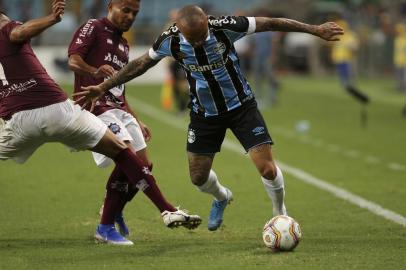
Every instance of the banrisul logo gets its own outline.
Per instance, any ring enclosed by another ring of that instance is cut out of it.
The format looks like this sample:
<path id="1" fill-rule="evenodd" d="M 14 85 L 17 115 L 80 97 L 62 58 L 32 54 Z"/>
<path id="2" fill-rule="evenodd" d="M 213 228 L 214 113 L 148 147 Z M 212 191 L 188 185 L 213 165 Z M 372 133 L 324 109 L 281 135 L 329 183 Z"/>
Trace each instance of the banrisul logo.
<path id="1" fill-rule="evenodd" d="M 265 133 L 265 127 L 260 126 L 255 128 L 251 131 L 255 134 L 253 135 L 257 136 Z"/>

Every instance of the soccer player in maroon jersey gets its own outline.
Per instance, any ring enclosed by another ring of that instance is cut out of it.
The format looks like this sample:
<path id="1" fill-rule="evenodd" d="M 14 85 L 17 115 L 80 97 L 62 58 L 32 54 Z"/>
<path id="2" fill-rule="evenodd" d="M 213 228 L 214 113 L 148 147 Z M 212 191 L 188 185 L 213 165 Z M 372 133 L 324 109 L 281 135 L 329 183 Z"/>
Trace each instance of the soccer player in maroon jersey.
<path id="1" fill-rule="evenodd" d="M 166 226 L 171 228 L 181 226 L 191 229 L 195 228 L 202 222 L 198 215 L 189 215 L 175 208 L 164 198 L 146 164 L 123 142 L 114 135 L 101 120 L 86 110 L 81 110 L 80 106 L 73 103 L 56 83 L 52 80 L 35 55 L 30 45 L 30 39 L 57 23 L 61 20 L 66 5 L 64 0 L 53 0 L 52 5 L 52 11 L 48 16 L 23 23 L 10 20 L 5 14 L 0 12 L 0 160 L 12 159 L 22 164 L 43 144 L 49 142 L 59 142 L 78 150 L 91 150 L 111 158 L 117 164 L 117 170 L 123 171 L 128 182 L 144 192 L 159 210 Z M 97 236 L 103 242 L 122 245 L 134 244 L 120 235 L 112 224 L 108 230 L 99 231 L 99 225 Z M 122 194 L 118 189 L 111 192 L 110 208 L 120 207 Z"/>
<path id="2" fill-rule="evenodd" d="M 75 73 L 75 92 L 80 92 L 82 86 L 98 84 L 110 77 L 129 62 L 129 47 L 127 41 L 122 34 L 128 31 L 135 20 L 140 8 L 140 0 L 111 0 L 108 6 L 108 14 L 106 18 L 96 19 L 90 19 L 76 31 L 69 47 L 69 66 Z M 150 131 L 137 117 L 130 107 L 125 98 L 125 85 L 120 85 L 109 90 L 99 101 L 94 108 L 93 113 L 100 118 L 119 139 L 123 141 L 136 152 L 140 159 L 152 169 L 152 164 L 148 157 L 146 141 L 150 139 Z M 116 222 L 123 236 L 129 235 L 129 230 L 125 223 L 122 212 L 126 203 L 134 197 L 138 190 L 135 186 L 128 186 L 125 174 L 116 166 L 110 176 L 106 186 L 106 194 L 105 201 L 109 202 L 112 189 L 124 189 L 120 209 L 110 209 L 108 203 L 102 207 L 101 225 L 109 227 Z M 107 167 L 112 163 L 112 159 L 97 153 L 92 153 L 98 167 Z"/>

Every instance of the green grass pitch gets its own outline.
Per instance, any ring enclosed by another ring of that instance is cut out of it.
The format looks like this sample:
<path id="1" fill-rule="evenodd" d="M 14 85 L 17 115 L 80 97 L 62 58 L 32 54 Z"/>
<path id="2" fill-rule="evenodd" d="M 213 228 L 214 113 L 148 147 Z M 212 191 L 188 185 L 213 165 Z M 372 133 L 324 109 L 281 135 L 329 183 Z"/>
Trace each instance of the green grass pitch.
<path id="1" fill-rule="evenodd" d="M 261 237 L 262 227 L 271 216 L 272 208 L 258 175 L 249 159 L 225 148 L 215 157 L 214 168 L 222 182 L 234 191 L 235 200 L 226 211 L 224 225 L 220 231 L 210 232 L 205 228 L 212 198 L 197 191 L 189 181 L 185 150 L 186 132 L 134 106 L 140 117 L 152 129 L 153 137 L 149 147 L 154 166 L 154 173 L 162 190 L 170 201 L 202 216 L 204 223 L 194 232 L 182 229 L 172 230 L 165 228 L 157 211 L 143 194 L 138 194 L 126 209 L 125 214 L 132 233 L 130 237 L 136 244 L 130 248 L 94 244 L 92 236 L 99 219 L 97 213 L 104 195 L 104 187 L 110 169 L 96 169 L 89 152 L 71 153 L 62 145 L 50 144 L 39 149 L 23 167 L 10 161 L 0 163 L 0 269 L 59 269 L 288 269 L 403 269 L 406 264 L 406 228 L 303 182 L 285 172 L 286 200 L 289 214 L 302 224 L 303 239 L 295 251 L 275 254 L 264 248 Z M 262 110 L 275 143 L 274 156 L 281 161 L 406 217 L 406 119 L 401 116 L 401 109 L 406 103 L 406 97 L 395 93 L 394 83 L 386 79 L 361 80 L 359 84 L 372 98 L 372 103 L 368 109 L 369 121 L 365 129 L 359 124 L 360 107 L 339 88 L 337 80 L 331 77 L 319 78 L 290 76 L 281 78 L 282 86 L 279 105 Z M 159 109 L 160 86 L 137 86 L 126 89 L 131 103 L 146 103 Z M 304 133 L 297 132 L 294 125 L 303 120 L 310 122 L 310 129 Z M 187 116 L 178 116 L 179 127 L 187 128 Z M 228 133 L 227 139 L 236 143 L 235 138 Z"/>

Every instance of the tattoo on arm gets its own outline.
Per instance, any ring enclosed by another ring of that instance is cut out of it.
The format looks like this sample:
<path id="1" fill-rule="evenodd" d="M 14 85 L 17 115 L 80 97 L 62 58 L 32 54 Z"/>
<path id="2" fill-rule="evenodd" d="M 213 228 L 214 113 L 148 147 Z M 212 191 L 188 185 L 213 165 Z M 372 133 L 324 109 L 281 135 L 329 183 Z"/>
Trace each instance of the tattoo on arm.
<path id="1" fill-rule="evenodd" d="M 145 73 L 149 69 L 157 64 L 160 60 L 154 60 L 150 58 L 148 52 L 142 56 L 136 59 L 131 61 L 110 79 L 105 81 L 102 85 L 103 89 L 110 89 L 114 87 L 125 83 Z"/>
<path id="2" fill-rule="evenodd" d="M 260 17 L 256 17 L 256 32 L 272 31 L 293 32 L 302 32 L 317 35 L 317 28 L 316 26 L 303 23 L 294 20 L 283 18 L 274 18 Z"/>

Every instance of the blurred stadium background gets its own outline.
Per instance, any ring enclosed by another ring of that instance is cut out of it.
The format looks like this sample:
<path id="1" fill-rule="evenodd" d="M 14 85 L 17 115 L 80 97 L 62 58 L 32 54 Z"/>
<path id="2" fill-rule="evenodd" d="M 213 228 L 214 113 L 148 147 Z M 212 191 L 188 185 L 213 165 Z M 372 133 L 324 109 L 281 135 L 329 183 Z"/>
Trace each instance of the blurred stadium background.
<path id="1" fill-rule="evenodd" d="M 358 36 L 360 44 L 360 49 L 355 59 L 356 65 L 356 72 L 360 77 L 390 76 L 394 77 L 394 67 L 393 62 L 395 31 L 397 23 L 403 23 L 406 15 L 406 2 L 402 0 L 381 1 L 377 0 L 288 0 L 284 1 L 272 0 L 252 0 L 248 1 L 240 0 L 201 0 L 197 1 L 177 0 L 164 1 L 156 0 L 143 0 L 135 25 L 125 36 L 136 49 L 132 51 L 136 54 L 147 49 L 168 23 L 170 11 L 190 3 L 201 5 L 210 14 L 216 15 L 223 14 L 236 14 L 255 15 L 267 12 L 271 15 L 287 17 L 311 23 L 319 23 L 327 20 L 337 19 L 338 15 L 346 20 Z M 46 65 L 53 76 L 60 80 L 69 74 L 64 57 L 66 53 L 66 47 L 70 40 L 75 29 L 90 18 L 97 18 L 106 15 L 107 0 L 69 0 L 67 10 L 63 21 L 32 42 L 40 52 L 47 51 L 47 61 Z M 277 56 L 278 61 L 276 67 L 278 71 L 296 71 L 313 74 L 322 75 L 333 70 L 327 44 L 309 36 L 305 37 L 295 34 L 287 34 L 282 36 Z M 44 15 L 49 8 L 51 0 L 0 0 L 0 7 L 6 11 L 11 18 L 22 21 Z M 137 81 L 144 82 L 161 79 L 162 71 L 156 71 Z"/>
<path id="2" fill-rule="evenodd" d="M 277 36 L 273 45 L 273 67 L 280 89 L 276 103 L 265 104 L 261 109 L 275 142 L 274 153 L 285 174 L 289 214 L 301 223 L 304 234 L 303 240 L 294 253 L 272 254 L 262 245 L 261 228 L 271 216 L 270 203 L 255 169 L 232 134 L 228 134 L 221 153 L 216 157 L 214 168 L 223 182 L 233 190 L 236 199 L 226 212 L 225 227 L 219 232 L 211 233 L 203 226 L 192 233 L 184 230 L 170 231 L 164 228 L 157 212 L 143 195 L 138 195 L 126 210 L 126 216 L 133 233 L 129 238 L 137 244 L 128 249 L 93 245 L 92 236 L 98 220 L 98 211 L 109 171 L 96 168 L 90 154 L 85 152 L 71 154 L 63 145 L 50 144 L 39 149 L 27 163 L 21 166 L 9 161 L 0 163 L 0 269 L 176 269 L 180 267 L 191 269 L 403 269 L 406 264 L 406 119 L 401 113 L 406 104 L 406 89 L 398 86 L 394 50 L 399 28 L 406 19 L 406 0 L 319 0 L 205 0 L 197 1 L 175 0 L 142 0 L 141 9 L 133 28 L 126 36 L 132 45 L 131 58 L 146 51 L 154 40 L 169 23 L 170 11 L 187 4 L 200 4 L 211 14 L 267 14 L 292 18 L 310 23 L 318 23 L 339 18 L 345 19 L 359 40 L 359 48 L 352 59 L 355 69 L 355 83 L 372 98 L 368 110 L 368 125 L 360 126 L 360 105 L 349 97 L 341 86 L 330 56 L 331 45 L 308 35 L 289 33 Z M 168 61 L 162 61 L 159 65 L 131 83 L 127 90 L 128 100 L 143 121 L 151 127 L 153 135 L 149 147 L 154 163 L 154 172 L 162 189 L 170 200 L 200 214 L 206 220 L 212 198 L 194 190 L 189 180 L 185 147 L 188 115 L 177 111 L 173 101 L 165 104 Z M 32 42 L 40 60 L 68 93 L 72 92 L 73 74 L 67 67 L 67 48 L 75 29 L 89 19 L 105 16 L 108 0 L 67 0 L 68 9 L 61 23 L 51 28 Z M 11 18 L 23 21 L 46 14 L 50 0 L 0 0 L 0 6 Z M 253 41 L 248 39 L 238 45 L 242 63 L 250 78 L 253 89 L 257 89 Z M 264 88 L 273 88 L 271 83 Z"/>

